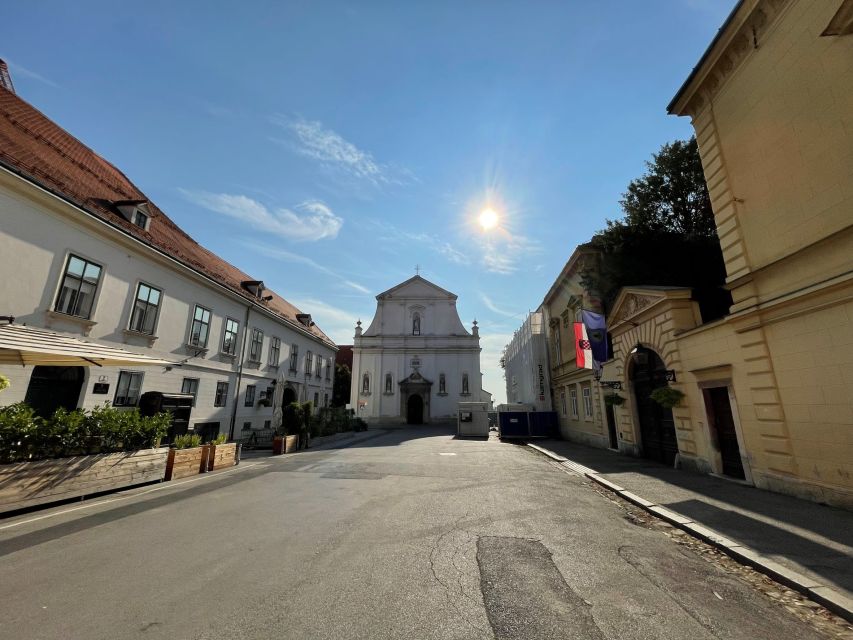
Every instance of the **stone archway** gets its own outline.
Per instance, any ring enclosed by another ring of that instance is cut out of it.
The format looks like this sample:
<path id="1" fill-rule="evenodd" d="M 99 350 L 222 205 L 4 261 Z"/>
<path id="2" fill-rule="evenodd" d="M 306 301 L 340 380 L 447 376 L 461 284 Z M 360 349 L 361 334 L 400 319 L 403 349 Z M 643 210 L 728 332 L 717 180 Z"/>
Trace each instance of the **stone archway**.
<path id="1" fill-rule="evenodd" d="M 642 456 L 672 467 L 679 452 L 672 410 L 662 406 L 650 398 L 652 391 L 668 384 L 666 378 L 666 367 L 662 359 L 654 350 L 638 345 L 636 352 L 632 354 L 629 366 L 629 377 L 634 398 L 638 422 Z"/>
<path id="2" fill-rule="evenodd" d="M 401 420 L 405 420 L 409 424 L 424 424 L 429 423 L 431 390 L 432 382 L 424 378 L 416 370 L 408 377 L 398 383 L 400 387 L 400 410 L 399 415 Z M 410 410 L 414 411 L 420 415 L 420 422 L 410 422 Z"/>
<path id="3" fill-rule="evenodd" d="M 407 407 L 406 420 L 407 424 L 414 425 L 424 424 L 424 405 L 423 398 L 418 394 L 411 394 L 407 401 Z"/>

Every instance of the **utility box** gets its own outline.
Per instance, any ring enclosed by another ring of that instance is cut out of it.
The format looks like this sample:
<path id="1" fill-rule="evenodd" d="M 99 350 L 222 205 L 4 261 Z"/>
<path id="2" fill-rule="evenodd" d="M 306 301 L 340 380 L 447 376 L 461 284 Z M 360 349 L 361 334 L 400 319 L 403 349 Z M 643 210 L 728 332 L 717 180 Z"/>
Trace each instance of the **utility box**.
<path id="1" fill-rule="evenodd" d="M 459 402 L 457 414 L 457 435 L 461 437 L 472 436 L 488 437 L 489 433 L 489 408 L 488 403 L 482 402 Z"/>

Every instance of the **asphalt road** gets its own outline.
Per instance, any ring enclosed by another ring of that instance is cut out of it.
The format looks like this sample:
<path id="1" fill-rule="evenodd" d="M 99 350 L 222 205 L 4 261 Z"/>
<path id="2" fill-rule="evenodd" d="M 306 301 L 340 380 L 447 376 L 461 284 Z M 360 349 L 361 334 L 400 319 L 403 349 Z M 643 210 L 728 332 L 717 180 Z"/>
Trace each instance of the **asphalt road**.
<path id="1" fill-rule="evenodd" d="M 742 639 L 819 638 L 816 632 L 746 584 L 656 531 L 631 524 L 621 509 L 590 488 L 580 476 L 568 474 L 526 447 L 494 441 L 456 439 L 440 428 L 391 431 L 350 447 L 247 460 L 232 470 L 0 520 L 0 639 L 167 638 L 171 640 L 228 638 L 431 639 Z"/>

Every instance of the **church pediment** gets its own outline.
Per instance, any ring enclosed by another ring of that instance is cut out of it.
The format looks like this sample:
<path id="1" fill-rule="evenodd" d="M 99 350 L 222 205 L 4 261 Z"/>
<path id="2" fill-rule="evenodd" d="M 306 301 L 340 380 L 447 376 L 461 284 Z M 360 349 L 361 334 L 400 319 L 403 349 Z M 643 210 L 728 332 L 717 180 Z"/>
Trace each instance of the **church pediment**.
<path id="1" fill-rule="evenodd" d="M 691 289 L 679 287 L 626 287 L 621 290 L 613 306 L 608 324 L 612 328 L 640 314 L 647 309 L 665 300 L 685 298 L 689 298 L 691 294 Z"/>
<path id="2" fill-rule="evenodd" d="M 404 379 L 399 382 L 399 386 L 407 386 L 414 385 L 431 386 L 433 382 L 423 377 L 418 371 L 414 371 L 411 375 Z"/>
<path id="3" fill-rule="evenodd" d="M 452 300 L 456 300 L 458 296 L 417 275 L 407 280 L 384 292 L 376 296 L 377 300 L 390 299 L 405 299 L 409 298 L 418 299 L 430 298 Z"/>

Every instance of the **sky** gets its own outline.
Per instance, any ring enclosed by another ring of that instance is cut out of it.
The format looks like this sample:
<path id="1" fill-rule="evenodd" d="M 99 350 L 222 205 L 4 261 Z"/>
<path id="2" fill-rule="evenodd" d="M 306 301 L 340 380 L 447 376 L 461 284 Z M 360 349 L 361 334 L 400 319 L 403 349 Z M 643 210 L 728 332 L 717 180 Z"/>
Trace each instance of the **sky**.
<path id="1" fill-rule="evenodd" d="M 528 312 L 537 308 L 574 248 L 620 215 L 619 200 L 629 181 L 643 174 L 646 162 L 663 143 L 693 135 L 689 120 L 667 115 L 664 110 L 723 22 L 736 0 L 512 0 L 299 1 L 113 2 L 8 2 L 0 22 L 0 56 L 8 62 L 17 93 L 118 167 L 192 237 L 296 304 L 339 344 L 351 344 L 357 318 L 368 324 L 375 310 L 375 296 L 414 275 L 419 264 L 422 276 L 457 294 L 460 317 L 468 328 L 475 318 L 480 326 L 484 386 L 500 403 L 506 396 L 499 355 Z M 487 231 L 476 220 L 488 206 L 499 214 L 499 226 Z"/>

